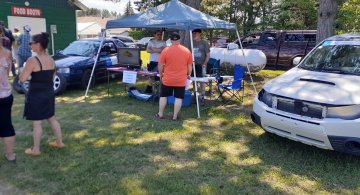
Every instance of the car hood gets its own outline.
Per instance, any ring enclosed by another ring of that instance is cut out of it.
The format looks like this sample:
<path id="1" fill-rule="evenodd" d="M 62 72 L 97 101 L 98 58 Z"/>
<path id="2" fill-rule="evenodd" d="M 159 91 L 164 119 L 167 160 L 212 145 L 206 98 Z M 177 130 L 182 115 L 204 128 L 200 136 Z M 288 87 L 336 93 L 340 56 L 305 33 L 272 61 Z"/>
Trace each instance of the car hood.
<path id="1" fill-rule="evenodd" d="M 268 92 L 273 94 L 296 99 L 332 105 L 343 105 L 360 104 L 360 76 L 329 73 L 320 72 L 305 70 L 296 67 L 265 84 L 264 89 Z"/>
<path id="2" fill-rule="evenodd" d="M 56 67 L 58 68 L 69 67 L 73 65 L 80 64 L 84 63 L 89 60 L 93 58 L 89 57 L 79 56 L 66 56 L 66 57 L 56 60 L 55 61 Z"/>

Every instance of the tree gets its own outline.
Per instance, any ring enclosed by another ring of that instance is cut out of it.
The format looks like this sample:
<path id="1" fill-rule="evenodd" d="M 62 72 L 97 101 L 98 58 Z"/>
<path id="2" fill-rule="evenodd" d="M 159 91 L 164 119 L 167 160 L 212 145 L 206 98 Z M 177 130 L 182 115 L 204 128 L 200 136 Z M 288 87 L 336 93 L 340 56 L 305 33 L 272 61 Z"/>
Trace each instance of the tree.
<path id="1" fill-rule="evenodd" d="M 91 8 L 86 11 L 79 11 L 78 15 L 79 17 L 84 16 L 101 16 L 101 10 L 99 9 L 93 8 Z"/>
<path id="2" fill-rule="evenodd" d="M 339 7 L 336 23 L 337 34 L 338 33 L 345 33 L 356 32 L 360 32 L 360 13 L 360 0 L 347 0 L 343 5 Z"/>
<path id="3" fill-rule="evenodd" d="M 128 1 L 127 5 L 126 3 L 125 13 L 124 11 L 124 16 L 129 16 L 134 14 L 134 10 L 133 9 L 130 1 Z"/>
<path id="4" fill-rule="evenodd" d="M 319 0 L 319 6 L 317 18 L 317 35 L 316 42 L 318 43 L 320 42 L 326 38 L 331 36 L 334 35 L 335 29 L 335 19 L 337 12 L 338 7 L 339 5 L 339 1 L 337 0 Z"/>
<path id="5" fill-rule="evenodd" d="M 309 0 L 305 1 L 291 0 L 283 0 L 277 7 L 277 11 L 275 12 L 276 16 L 274 18 L 275 23 L 274 24 L 274 28 L 277 29 L 316 29 L 316 17 L 318 0 Z"/>
<path id="6" fill-rule="evenodd" d="M 168 2 L 170 0 L 139 0 L 133 3 L 137 6 L 137 10 L 139 11 L 143 11 L 150 8 L 155 7 L 161 4 Z"/>
<path id="7" fill-rule="evenodd" d="M 181 31 L 180 33 L 181 37 L 183 37 L 182 41 L 181 41 L 183 45 L 187 47 L 187 48 L 191 48 L 190 41 L 190 36 L 188 31 Z M 201 0 L 179 0 L 183 3 L 195 9 L 199 10 L 200 8 L 200 6 Z"/>

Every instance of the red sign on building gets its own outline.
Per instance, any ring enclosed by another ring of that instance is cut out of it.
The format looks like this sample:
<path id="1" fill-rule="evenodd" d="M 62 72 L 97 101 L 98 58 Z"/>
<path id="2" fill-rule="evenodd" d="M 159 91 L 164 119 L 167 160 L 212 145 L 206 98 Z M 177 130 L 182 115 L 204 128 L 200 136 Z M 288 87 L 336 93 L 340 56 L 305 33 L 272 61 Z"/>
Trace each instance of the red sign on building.
<path id="1" fill-rule="evenodd" d="M 19 16 L 36 17 L 41 17 L 42 15 L 42 10 L 38 8 L 23 7 L 13 6 L 11 7 L 12 13 L 12 15 L 15 16 Z"/>

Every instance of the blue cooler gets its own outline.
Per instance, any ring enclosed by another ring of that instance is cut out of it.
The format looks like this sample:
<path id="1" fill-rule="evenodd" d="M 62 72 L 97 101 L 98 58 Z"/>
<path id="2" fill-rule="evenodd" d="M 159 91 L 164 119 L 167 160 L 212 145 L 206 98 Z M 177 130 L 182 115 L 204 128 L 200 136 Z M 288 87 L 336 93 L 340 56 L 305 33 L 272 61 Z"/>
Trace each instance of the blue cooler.
<path id="1" fill-rule="evenodd" d="M 190 106 L 190 105 L 192 101 L 192 92 L 187 90 L 185 90 L 185 93 L 184 98 L 182 102 L 182 107 L 186 107 Z M 175 101 L 175 97 L 174 96 L 171 96 L 167 97 L 167 104 L 172 105 L 173 105 Z"/>

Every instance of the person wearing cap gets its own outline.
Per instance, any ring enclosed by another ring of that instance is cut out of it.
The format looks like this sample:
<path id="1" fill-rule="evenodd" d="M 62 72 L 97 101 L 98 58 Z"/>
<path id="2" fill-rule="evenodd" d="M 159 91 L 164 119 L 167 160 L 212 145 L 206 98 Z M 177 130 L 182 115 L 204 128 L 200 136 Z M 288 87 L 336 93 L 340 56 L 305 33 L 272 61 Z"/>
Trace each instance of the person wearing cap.
<path id="1" fill-rule="evenodd" d="M 164 112 L 167 102 L 167 97 L 174 95 L 175 98 L 174 109 L 172 120 L 176 121 L 181 108 L 182 102 L 184 98 L 186 82 L 190 77 L 192 69 L 192 56 L 190 50 L 180 44 L 180 36 L 177 32 L 173 32 L 170 36 L 171 43 L 173 44 L 169 47 L 165 48 L 161 53 L 158 59 L 158 69 L 162 83 L 160 95 L 159 106 L 159 112 L 155 116 L 156 118 L 163 119 L 164 117 Z"/>
<path id="2" fill-rule="evenodd" d="M 23 28 L 23 33 L 19 35 L 18 40 L 17 40 L 19 45 L 18 52 L 18 65 L 19 69 L 23 67 L 24 64 L 29 57 L 31 57 L 31 49 L 29 43 L 30 45 L 30 34 L 31 28 L 29 25 L 25 25 Z"/>
<path id="3" fill-rule="evenodd" d="M 158 72 L 158 58 L 161 52 L 166 46 L 165 40 L 164 42 L 162 39 L 162 31 L 160 30 L 156 30 L 154 33 L 154 38 L 151 39 L 148 44 L 146 49 L 149 54 L 150 52 L 150 61 L 147 67 L 147 70 L 150 71 L 154 72 Z M 147 87 L 145 92 L 148 93 L 152 93 L 152 80 L 149 80 L 149 84 Z"/>
<path id="4" fill-rule="evenodd" d="M 203 40 L 202 39 L 202 30 L 200 29 L 195 29 L 192 31 L 193 37 L 193 52 L 195 63 L 196 78 L 197 77 L 204 77 L 206 74 L 206 69 L 210 56 L 210 47 L 207 41 Z M 200 103 L 204 103 L 205 88 L 205 84 L 204 83 L 200 83 Z"/>

